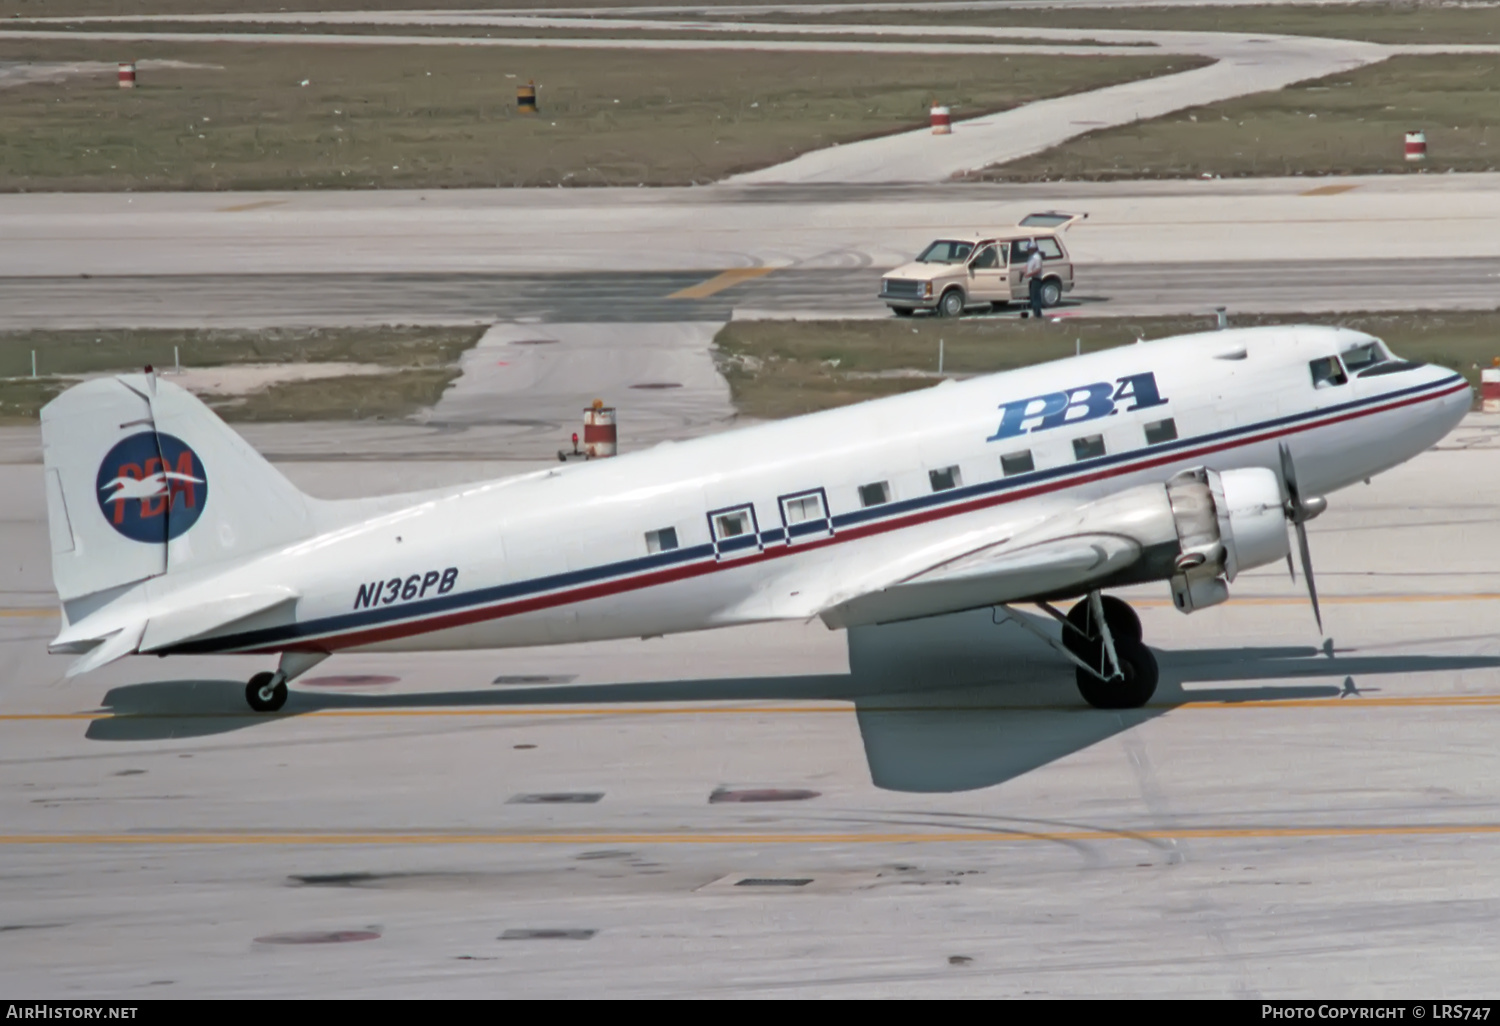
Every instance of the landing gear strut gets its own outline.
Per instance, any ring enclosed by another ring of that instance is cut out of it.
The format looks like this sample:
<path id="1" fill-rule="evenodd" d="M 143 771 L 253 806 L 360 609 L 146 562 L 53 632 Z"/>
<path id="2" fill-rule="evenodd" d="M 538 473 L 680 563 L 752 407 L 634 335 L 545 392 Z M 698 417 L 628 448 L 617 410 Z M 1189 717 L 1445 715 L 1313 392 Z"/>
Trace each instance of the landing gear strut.
<path id="1" fill-rule="evenodd" d="M 288 696 L 288 682 L 304 673 L 328 657 L 328 652 L 296 651 L 282 652 L 276 672 L 264 672 L 254 675 L 249 681 L 246 688 L 246 700 L 253 711 L 263 713 L 278 712 L 286 703 Z"/>
<path id="2" fill-rule="evenodd" d="M 1137 708 L 1146 704 L 1154 693 L 1158 680 L 1158 669 L 1154 656 L 1142 641 L 1142 627 L 1138 617 L 1128 604 L 1117 598 L 1093 592 L 1069 611 L 1063 633 L 1063 644 L 1078 660 L 1091 668 L 1077 667 L 1075 671 L 1078 690 L 1090 705 L 1103 709 Z"/>

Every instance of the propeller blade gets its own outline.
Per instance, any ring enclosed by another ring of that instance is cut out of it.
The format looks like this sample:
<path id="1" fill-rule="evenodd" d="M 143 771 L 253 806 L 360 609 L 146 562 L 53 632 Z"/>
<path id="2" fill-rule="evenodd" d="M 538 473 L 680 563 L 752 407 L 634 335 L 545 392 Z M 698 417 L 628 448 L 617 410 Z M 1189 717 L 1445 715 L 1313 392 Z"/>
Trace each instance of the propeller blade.
<path id="1" fill-rule="evenodd" d="M 1287 492 L 1289 509 L 1294 513 L 1300 511 L 1302 504 L 1290 450 L 1286 443 L 1279 443 L 1279 455 L 1283 481 Z"/>
<path id="2" fill-rule="evenodd" d="M 1286 558 L 1291 581 L 1295 584 L 1296 580 L 1296 574 L 1293 562 L 1293 558 L 1289 549 Z"/>
<path id="3" fill-rule="evenodd" d="M 1311 559 L 1305 523 L 1297 522 L 1295 526 L 1298 542 L 1301 561 L 1314 614 L 1320 633 L 1323 632 L 1319 605 L 1311 563 Z"/>

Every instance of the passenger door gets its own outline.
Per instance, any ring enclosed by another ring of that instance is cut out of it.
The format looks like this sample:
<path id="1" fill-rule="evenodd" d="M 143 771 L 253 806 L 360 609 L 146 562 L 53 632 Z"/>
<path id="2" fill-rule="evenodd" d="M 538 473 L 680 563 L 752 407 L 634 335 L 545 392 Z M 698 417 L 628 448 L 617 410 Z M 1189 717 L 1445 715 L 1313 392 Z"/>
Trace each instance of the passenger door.
<path id="1" fill-rule="evenodd" d="M 1008 302 L 1012 296 L 1008 282 L 1005 256 L 1002 247 L 992 241 L 982 243 L 968 266 L 970 280 L 968 295 L 970 299 L 993 302 Z"/>

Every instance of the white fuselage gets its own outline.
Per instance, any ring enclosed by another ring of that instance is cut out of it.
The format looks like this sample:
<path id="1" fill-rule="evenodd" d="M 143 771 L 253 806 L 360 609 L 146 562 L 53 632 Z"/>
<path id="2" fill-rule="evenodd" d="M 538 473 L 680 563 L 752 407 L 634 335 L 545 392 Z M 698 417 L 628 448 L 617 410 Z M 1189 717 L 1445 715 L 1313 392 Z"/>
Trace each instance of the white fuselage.
<path id="1" fill-rule="evenodd" d="M 1315 388 L 1309 361 L 1334 356 L 1367 336 L 1326 327 L 1224 330 L 1131 346 L 937 387 L 869 403 L 459 489 L 268 553 L 187 588 L 286 586 L 296 592 L 295 620 L 238 625 L 181 647 L 179 651 L 412 650 L 518 646 L 671 633 L 759 621 L 812 617 L 904 564 L 928 565 L 962 537 L 1009 535 L 1117 490 L 1165 479 L 1184 468 L 1276 467 L 1278 444 L 1290 446 L 1304 493 L 1323 495 L 1411 459 L 1445 435 L 1471 405 L 1463 379 L 1440 366 L 1408 365 Z M 1000 457 L 1028 452 L 1032 470 L 1014 458 L 1005 468 Z"/>

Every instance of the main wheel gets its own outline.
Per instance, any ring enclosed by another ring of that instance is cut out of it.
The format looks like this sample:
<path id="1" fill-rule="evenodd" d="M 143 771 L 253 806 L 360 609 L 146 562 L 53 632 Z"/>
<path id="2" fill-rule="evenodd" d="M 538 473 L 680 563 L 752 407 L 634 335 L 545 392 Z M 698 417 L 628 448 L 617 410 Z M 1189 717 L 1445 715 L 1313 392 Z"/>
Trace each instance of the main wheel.
<path id="1" fill-rule="evenodd" d="M 1041 305 L 1045 308 L 1056 307 L 1060 302 L 1063 294 L 1061 283 L 1055 279 L 1049 279 L 1043 282 L 1040 291 Z"/>
<path id="2" fill-rule="evenodd" d="M 1102 681 L 1081 669 L 1076 670 L 1076 682 L 1082 696 L 1091 706 L 1101 709 L 1128 709 L 1143 707 L 1153 695 L 1157 685 L 1159 673 L 1156 661 L 1150 650 L 1138 641 L 1131 641 L 1116 637 L 1115 648 L 1124 680 Z M 1089 654 L 1081 657 L 1094 666 L 1101 667 L 1104 663 L 1102 641 L 1091 644 Z"/>
<path id="3" fill-rule="evenodd" d="M 945 317 L 958 317 L 964 312 L 965 298 L 963 292 L 957 288 L 953 288 L 942 295 L 937 308 L 938 315 Z"/>
<path id="4" fill-rule="evenodd" d="M 246 699 L 251 708 L 257 712 L 276 712 L 284 706 L 288 696 L 288 688 L 284 681 L 276 681 L 275 673 L 263 672 L 253 676 L 247 684 Z"/>
<path id="5" fill-rule="evenodd" d="M 1118 641 L 1122 638 L 1140 644 L 1143 638 L 1143 629 L 1138 616 L 1129 604 L 1114 596 L 1102 595 L 1101 603 L 1106 621 L 1114 638 Z M 1092 637 L 1098 633 L 1093 623 L 1088 601 L 1084 599 L 1073 606 L 1067 614 L 1067 620 L 1087 636 Z M 1084 648 L 1089 643 L 1072 630 L 1063 630 L 1064 645 L 1082 658 Z"/>

